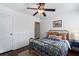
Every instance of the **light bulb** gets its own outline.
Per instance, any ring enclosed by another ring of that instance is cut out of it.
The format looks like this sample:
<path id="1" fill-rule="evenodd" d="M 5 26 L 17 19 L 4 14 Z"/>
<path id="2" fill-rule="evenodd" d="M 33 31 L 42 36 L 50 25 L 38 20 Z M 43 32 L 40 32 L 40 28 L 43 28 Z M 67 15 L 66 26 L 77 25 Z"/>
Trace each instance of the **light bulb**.
<path id="1" fill-rule="evenodd" d="M 43 10 L 38 10 L 38 13 L 41 14 L 45 11 Z"/>

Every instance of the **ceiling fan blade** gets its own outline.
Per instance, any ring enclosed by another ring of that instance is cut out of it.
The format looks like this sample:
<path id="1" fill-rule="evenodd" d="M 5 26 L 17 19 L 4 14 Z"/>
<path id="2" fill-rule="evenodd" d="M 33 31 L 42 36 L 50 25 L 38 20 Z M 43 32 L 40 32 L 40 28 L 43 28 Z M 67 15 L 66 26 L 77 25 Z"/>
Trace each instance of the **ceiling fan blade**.
<path id="1" fill-rule="evenodd" d="M 43 11 L 43 16 L 47 16 L 46 15 Z"/>
<path id="2" fill-rule="evenodd" d="M 56 11 L 56 9 L 43 9 L 46 11 Z"/>
<path id="3" fill-rule="evenodd" d="M 45 3 L 38 3 L 39 5 L 43 5 L 44 7 Z"/>
<path id="4" fill-rule="evenodd" d="M 38 11 L 34 13 L 33 16 L 35 16 L 38 12 Z"/>
<path id="5" fill-rule="evenodd" d="M 38 10 L 38 8 L 33 8 L 27 7 L 27 9 L 29 9 Z"/>

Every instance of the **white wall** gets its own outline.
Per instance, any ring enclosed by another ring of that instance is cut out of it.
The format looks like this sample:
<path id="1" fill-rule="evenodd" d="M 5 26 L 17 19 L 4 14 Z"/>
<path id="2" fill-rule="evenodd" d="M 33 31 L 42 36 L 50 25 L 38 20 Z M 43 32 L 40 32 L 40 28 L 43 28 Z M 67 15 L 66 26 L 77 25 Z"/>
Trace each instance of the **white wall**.
<path id="1" fill-rule="evenodd" d="M 57 30 L 57 29 L 64 29 L 64 30 L 68 30 L 70 32 L 70 37 L 72 33 L 76 33 L 77 36 L 76 39 L 79 39 L 78 33 L 79 34 L 79 20 L 78 19 L 79 19 L 79 11 L 78 10 L 76 10 L 77 8 L 76 7 L 78 7 L 79 5 L 77 6 L 77 4 L 67 4 L 65 3 L 65 4 L 61 4 L 61 9 L 58 10 L 57 8 L 55 13 L 52 14 L 50 13 L 50 16 L 49 15 L 47 17 L 43 17 L 41 18 L 43 20 L 41 21 L 41 37 L 44 37 L 47 31 L 50 30 L 56 29 Z M 62 28 L 53 28 L 53 22 L 54 20 L 62 20 Z M 71 37 L 69 38 L 72 39 Z M 73 34 L 74 36 L 75 34 Z M 58 4 L 55 4 L 58 5 Z M 55 7 L 55 6 L 54 6 Z M 59 6 L 60 7 L 60 6 Z M 77 33 L 76 32 L 77 32 Z"/>
<path id="2" fill-rule="evenodd" d="M 13 25 L 13 29 L 14 39 L 17 39 L 15 40 L 14 41 L 14 48 L 16 46 L 17 47 L 27 45 L 29 44 L 29 38 L 34 38 L 34 22 L 39 22 L 41 21 L 37 18 L 30 16 L 29 16 L 25 14 L 18 13 L 17 15 L 16 13 L 16 17 L 14 14 L 13 19 L 14 19 L 13 22 L 14 22 Z M 20 43 L 17 45 L 15 44 Z M 18 40 L 19 40 L 19 41 L 18 42 Z"/>
<path id="3" fill-rule="evenodd" d="M 13 10 L 7 7 L 0 5 L 0 15 L 6 15 L 10 16 L 10 17 L 12 21 L 11 20 L 12 24 L 12 28 L 11 28 L 13 35 L 13 40 L 12 38 L 13 46 L 12 44 L 13 49 L 15 49 L 20 48 L 29 44 L 29 38 L 33 38 L 34 36 L 34 22 L 40 22 L 39 18 L 36 18 L 32 16 L 27 15 L 18 11 Z"/>

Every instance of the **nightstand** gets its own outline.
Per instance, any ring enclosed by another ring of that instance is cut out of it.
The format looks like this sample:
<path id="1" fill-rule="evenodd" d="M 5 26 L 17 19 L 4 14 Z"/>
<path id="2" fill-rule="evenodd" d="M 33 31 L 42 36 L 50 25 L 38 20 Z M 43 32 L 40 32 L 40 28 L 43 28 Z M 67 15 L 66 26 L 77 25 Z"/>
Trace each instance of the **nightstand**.
<path id="1" fill-rule="evenodd" d="M 79 52 L 79 41 L 75 41 L 75 40 L 71 42 L 70 41 L 71 49 L 72 50 Z"/>

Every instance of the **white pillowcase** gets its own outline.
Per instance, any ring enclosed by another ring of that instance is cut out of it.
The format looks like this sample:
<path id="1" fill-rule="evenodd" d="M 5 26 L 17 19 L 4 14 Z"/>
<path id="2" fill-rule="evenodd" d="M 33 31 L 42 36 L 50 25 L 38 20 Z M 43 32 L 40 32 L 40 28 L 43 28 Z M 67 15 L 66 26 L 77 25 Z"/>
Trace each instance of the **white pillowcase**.
<path id="1" fill-rule="evenodd" d="M 56 39 L 62 40 L 62 36 L 57 36 Z"/>

